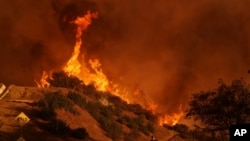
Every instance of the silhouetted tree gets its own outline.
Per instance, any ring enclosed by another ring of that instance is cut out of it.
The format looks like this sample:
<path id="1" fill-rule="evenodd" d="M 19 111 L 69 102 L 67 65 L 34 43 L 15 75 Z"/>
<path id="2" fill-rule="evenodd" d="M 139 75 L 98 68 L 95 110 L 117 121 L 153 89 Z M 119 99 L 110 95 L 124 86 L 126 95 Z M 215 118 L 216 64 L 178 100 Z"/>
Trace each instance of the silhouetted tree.
<path id="1" fill-rule="evenodd" d="M 196 120 L 200 120 L 205 125 L 207 129 L 220 130 L 227 130 L 230 125 L 234 124 L 238 124 L 245 123 L 250 121 L 250 92 L 248 84 L 242 80 L 236 80 L 232 81 L 231 85 L 227 85 L 221 80 L 219 80 L 219 87 L 213 90 L 203 91 L 193 94 L 189 102 L 189 107 L 186 112 L 186 117 L 189 118 L 193 117 Z"/>

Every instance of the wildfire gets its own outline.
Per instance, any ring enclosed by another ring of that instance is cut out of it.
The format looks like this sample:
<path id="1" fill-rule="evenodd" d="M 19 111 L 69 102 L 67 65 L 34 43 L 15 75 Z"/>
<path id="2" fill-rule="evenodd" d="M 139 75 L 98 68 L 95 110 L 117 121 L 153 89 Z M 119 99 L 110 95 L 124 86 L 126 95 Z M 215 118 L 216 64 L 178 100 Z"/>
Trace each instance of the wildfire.
<path id="1" fill-rule="evenodd" d="M 94 84 L 97 90 L 103 91 L 107 91 L 110 84 L 109 81 L 104 73 L 103 73 L 100 62 L 98 61 L 100 60 L 94 59 L 93 60 L 91 59 L 90 58 L 89 63 L 90 64 L 92 71 L 93 69 L 94 73 L 90 74 L 90 79 Z"/>
<path id="2" fill-rule="evenodd" d="M 138 88 L 133 92 L 134 96 L 135 97 L 139 99 L 139 100 L 143 102 L 142 104 L 146 109 L 150 111 L 154 114 L 155 114 L 157 109 L 158 105 L 153 102 L 154 101 L 149 101 L 146 99 L 144 91 L 140 88 Z"/>
<path id="3" fill-rule="evenodd" d="M 130 102 L 131 104 L 131 102 L 128 97 L 129 92 L 128 91 L 127 89 L 119 87 L 121 86 L 117 84 L 111 81 L 110 80 L 109 86 L 107 90 L 109 92 L 110 92 L 115 95 L 119 97 L 123 100 L 129 104 Z"/>
<path id="4" fill-rule="evenodd" d="M 179 121 L 180 119 L 184 114 L 183 109 L 182 111 L 182 107 L 180 104 L 179 111 L 179 112 L 171 114 L 171 115 L 166 114 L 162 117 L 159 118 L 159 124 L 162 125 L 166 124 L 172 126 L 176 125 Z"/>
<path id="5" fill-rule="evenodd" d="M 151 111 L 154 115 L 156 112 L 156 108 L 157 110 L 158 105 L 152 102 L 149 102 L 147 105 L 147 110 Z"/>
<path id="6" fill-rule="evenodd" d="M 66 65 L 63 69 L 68 75 L 72 75 L 76 76 L 83 81 L 86 85 L 90 84 L 94 84 L 95 88 L 100 91 L 104 91 L 111 92 L 111 93 L 120 97 L 124 100 L 128 102 L 127 95 L 126 91 L 121 91 L 123 90 L 118 89 L 118 85 L 113 83 L 109 81 L 107 77 L 103 72 L 100 61 L 97 59 L 88 59 L 88 62 L 85 62 L 85 56 L 81 56 L 83 57 L 82 62 L 79 62 L 78 58 L 80 54 L 80 49 L 82 45 L 82 40 L 81 38 L 83 33 L 91 23 L 91 19 L 93 18 L 97 18 L 97 13 L 91 13 L 89 10 L 86 15 L 82 17 L 79 17 L 71 23 L 77 25 L 76 42 L 74 47 L 74 51 L 71 58 L 69 60 Z"/>
<path id="7" fill-rule="evenodd" d="M 132 103 L 128 97 L 129 92 L 126 88 L 121 88 L 118 84 L 114 83 L 108 79 L 102 69 L 100 61 L 97 59 L 86 59 L 84 55 L 80 57 L 82 57 L 82 61 L 79 61 L 79 55 L 85 53 L 81 53 L 80 50 L 83 42 L 81 38 L 83 33 L 88 27 L 90 25 L 93 18 L 97 18 L 97 13 L 92 13 L 88 10 L 87 14 L 82 17 L 78 17 L 73 21 L 71 23 L 76 25 L 77 27 L 75 36 L 76 40 L 73 51 L 72 55 L 65 66 L 61 69 L 69 75 L 73 75 L 77 77 L 83 81 L 86 85 L 93 84 L 97 90 L 102 91 L 109 92 L 119 97 L 128 103 Z M 147 100 L 144 93 L 142 89 L 138 88 L 133 92 L 134 96 L 138 100 L 132 101 L 137 103 L 142 102 L 142 104 L 146 109 L 150 111 L 154 114 L 157 112 L 157 107 L 158 105 L 152 102 Z M 184 114 L 180 106 L 178 113 L 174 113 L 170 115 L 167 114 L 159 119 L 160 125 L 167 124 L 172 126 L 176 124 L 183 115 Z M 50 74 L 45 71 L 44 70 L 40 82 L 35 81 L 38 87 L 48 87 L 51 85 L 46 81 L 50 78 Z"/>
<path id="8" fill-rule="evenodd" d="M 88 10 L 87 14 L 82 17 L 77 17 L 72 23 L 77 25 L 76 36 L 76 42 L 74 48 L 74 50 L 72 56 L 69 60 L 66 65 L 63 69 L 64 71 L 70 75 L 73 75 L 78 76 L 81 71 L 81 65 L 78 59 L 80 53 L 80 49 L 82 44 L 82 39 L 81 39 L 83 31 L 87 29 L 87 28 L 91 23 L 91 19 L 97 17 L 97 13 L 92 13 L 89 11 Z"/>
<path id="9" fill-rule="evenodd" d="M 45 87 L 49 87 L 50 85 L 49 81 L 48 83 L 47 80 L 50 76 L 46 71 L 43 71 L 42 78 L 41 76 L 40 82 L 36 81 L 35 81 L 38 87 L 40 88 Z"/>
<path id="10" fill-rule="evenodd" d="M 83 60 L 81 63 L 79 60 L 80 50 L 83 42 L 82 41 L 82 35 L 83 33 L 88 27 L 91 23 L 92 18 L 97 18 L 97 13 L 92 13 L 88 10 L 87 14 L 82 17 L 77 17 L 74 21 L 70 22 L 74 24 L 77 26 L 76 35 L 76 41 L 74 46 L 74 50 L 71 57 L 63 68 L 63 71 L 67 73 L 68 75 L 72 75 L 76 76 L 80 79 L 86 84 L 94 84 L 97 90 L 102 91 L 108 91 L 117 94 L 118 91 L 116 85 L 113 85 L 113 83 L 110 83 L 107 77 L 103 72 L 102 70 L 100 61 L 97 59 L 89 59 L 88 62 L 85 62 L 85 56 L 83 56 Z M 44 71 L 41 79 L 39 83 L 37 83 L 38 88 L 39 87 L 44 87 L 49 86 L 49 84 L 46 79 L 50 76 Z"/>
<path id="11" fill-rule="evenodd" d="M 87 14 L 82 17 L 77 17 L 72 23 L 76 25 L 77 26 L 76 35 L 76 42 L 74 47 L 74 51 L 71 58 L 69 60 L 66 65 L 63 69 L 68 75 L 73 75 L 78 77 L 83 80 L 85 84 L 88 84 L 93 83 L 97 90 L 102 91 L 107 91 L 108 88 L 110 84 L 109 81 L 106 76 L 103 72 L 101 66 L 101 64 L 98 59 L 89 59 L 88 63 L 84 62 L 79 62 L 78 58 L 80 54 L 80 49 L 82 45 L 82 40 L 81 38 L 83 33 L 91 23 L 91 19 L 93 18 L 97 18 L 97 13 L 92 13 L 88 10 Z M 90 68 L 87 67 L 89 64 Z"/>

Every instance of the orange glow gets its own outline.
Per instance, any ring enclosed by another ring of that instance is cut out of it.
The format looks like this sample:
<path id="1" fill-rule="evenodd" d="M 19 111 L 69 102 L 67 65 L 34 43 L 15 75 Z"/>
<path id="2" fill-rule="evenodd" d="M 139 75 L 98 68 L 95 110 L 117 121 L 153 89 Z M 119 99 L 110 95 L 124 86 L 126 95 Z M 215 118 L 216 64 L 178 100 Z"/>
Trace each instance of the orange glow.
<path id="1" fill-rule="evenodd" d="M 102 70 L 100 61 L 97 59 L 88 59 L 88 62 L 85 62 L 85 56 L 81 56 L 83 61 L 79 62 L 78 58 L 80 54 L 80 49 L 82 45 L 82 40 L 81 38 L 83 33 L 91 23 L 91 19 L 93 18 L 97 18 L 97 13 L 92 13 L 88 10 L 87 14 L 82 17 L 76 17 L 78 18 L 71 23 L 75 24 L 77 27 L 76 38 L 76 42 L 74 48 L 74 52 L 73 52 L 71 57 L 63 69 L 68 75 L 72 75 L 76 76 L 83 81 L 86 85 L 91 84 L 93 84 L 97 90 L 102 91 L 110 92 L 111 93 L 118 96 L 127 102 L 128 102 L 127 95 L 127 91 L 119 89 L 117 84 L 115 84 L 109 81 L 107 77 Z"/>
<path id="2" fill-rule="evenodd" d="M 145 106 L 143 107 L 150 111 L 154 114 L 155 114 L 157 109 L 158 105 L 156 104 L 152 101 L 148 101 L 145 96 L 145 94 L 141 88 L 137 88 L 134 92 L 133 91 L 134 97 L 139 98 L 140 101 L 144 103 L 141 105 Z"/>
<path id="3" fill-rule="evenodd" d="M 157 104 L 153 103 L 154 102 L 149 102 L 147 105 L 147 110 L 151 111 L 154 115 L 156 112 L 157 106 L 158 108 Z"/>
<path id="4" fill-rule="evenodd" d="M 75 44 L 73 53 L 71 57 L 64 68 L 63 69 L 64 71 L 70 75 L 73 75 L 78 76 L 78 75 L 81 71 L 81 65 L 78 59 L 80 53 L 80 49 L 82 44 L 82 39 L 81 39 L 83 31 L 87 29 L 87 28 L 91 23 L 91 19 L 97 17 L 97 13 L 92 13 L 89 11 L 88 10 L 87 14 L 82 17 L 77 17 L 72 23 L 77 25 L 76 36 L 76 42 Z"/>
<path id="5" fill-rule="evenodd" d="M 80 52 L 83 41 L 82 40 L 82 36 L 83 32 L 87 29 L 90 24 L 92 19 L 97 17 L 97 13 L 92 13 L 88 10 L 87 14 L 82 17 L 77 17 L 74 21 L 70 22 L 77 26 L 76 33 L 75 37 L 76 39 L 72 55 L 63 68 L 62 67 L 63 71 L 69 75 L 72 75 L 77 77 L 84 82 L 85 85 L 93 84 L 98 91 L 108 92 L 119 97 L 128 103 L 140 103 L 146 109 L 150 111 L 154 114 L 156 114 L 158 105 L 153 102 L 146 99 L 144 91 L 140 88 L 136 89 L 133 93 L 134 98 L 128 98 L 129 92 L 127 89 L 122 87 L 118 84 L 110 81 L 103 71 L 101 63 L 98 59 L 94 58 L 90 59 L 89 58 L 85 58 L 84 53 Z M 165 115 L 159 119 L 160 125 L 167 124 L 172 126 L 176 124 L 183 115 L 183 112 L 180 107 L 178 114 L 176 113 L 169 115 Z M 44 71 L 40 82 L 36 82 L 38 87 L 48 87 L 51 85 L 46 80 L 51 76 Z M 82 58 L 79 62 L 79 57 L 80 53 Z"/>
<path id="6" fill-rule="evenodd" d="M 80 54 L 80 49 L 82 45 L 82 37 L 83 31 L 87 29 L 87 28 L 91 23 L 91 19 L 93 18 L 97 18 L 97 13 L 92 13 L 88 10 L 87 14 L 82 17 L 77 17 L 77 19 L 72 22 L 73 24 L 77 25 L 76 40 L 76 42 L 74 47 L 74 51 L 71 57 L 63 69 L 68 75 L 73 75 L 78 77 L 86 84 L 94 84 L 97 90 L 102 91 L 107 91 L 110 84 L 109 81 L 106 76 L 103 72 L 101 66 L 101 64 L 98 59 L 89 59 L 88 62 L 84 62 L 85 60 L 83 58 L 83 62 L 79 62 L 78 58 Z"/>
<path id="7" fill-rule="evenodd" d="M 36 81 L 35 81 L 38 87 L 40 88 L 45 87 L 49 87 L 50 85 L 49 81 L 48 83 L 47 80 L 50 76 L 46 71 L 43 71 L 42 78 L 41 76 L 40 82 Z"/>
<path id="8" fill-rule="evenodd" d="M 159 118 L 159 124 L 162 125 L 166 124 L 167 125 L 173 126 L 177 124 L 182 116 L 184 115 L 184 113 L 182 109 L 182 107 L 180 104 L 179 111 L 180 112 L 175 113 L 168 115 L 170 114 L 165 114 L 165 115 Z"/>
<path id="9" fill-rule="evenodd" d="M 110 84 L 109 81 L 104 73 L 103 73 L 100 62 L 98 61 L 100 60 L 95 59 L 91 60 L 91 58 L 88 63 L 89 63 L 92 70 L 93 70 L 93 74 L 92 72 L 89 77 L 90 77 L 90 79 L 95 86 L 97 90 L 102 91 L 107 91 Z"/>
<path id="10" fill-rule="evenodd" d="M 124 89 L 120 88 L 120 86 L 119 85 L 112 82 L 110 82 L 110 86 L 108 87 L 108 91 L 113 94 L 119 97 L 123 100 L 129 104 L 130 102 L 131 104 L 131 102 L 128 97 L 129 91 L 128 93 L 127 89 L 123 88 Z"/>

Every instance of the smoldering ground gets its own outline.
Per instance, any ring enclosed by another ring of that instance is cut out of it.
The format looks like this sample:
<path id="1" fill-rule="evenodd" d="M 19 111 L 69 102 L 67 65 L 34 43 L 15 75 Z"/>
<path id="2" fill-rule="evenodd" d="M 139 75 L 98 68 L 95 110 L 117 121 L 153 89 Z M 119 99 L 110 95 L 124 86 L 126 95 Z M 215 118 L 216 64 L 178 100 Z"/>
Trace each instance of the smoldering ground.
<path id="1" fill-rule="evenodd" d="M 0 80 L 8 84 L 27 85 L 34 85 L 34 78 L 39 79 L 43 70 L 56 70 L 61 68 L 70 57 L 73 50 L 74 42 L 74 26 L 68 23 L 78 15 L 83 15 L 88 9 L 99 12 L 98 19 L 95 19 L 83 36 L 84 41 L 82 49 L 87 58 L 99 58 L 102 64 L 103 70 L 110 80 L 121 83 L 120 85 L 132 91 L 137 88 L 141 88 L 144 91 L 146 98 L 152 100 L 159 105 L 162 110 L 172 112 L 177 109 L 179 104 L 184 104 L 187 100 L 189 94 L 196 91 L 207 89 L 215 87 L 218 79 L 221 78 L 228 82 L 234 79 L 243 77 L 244 79 L 249 80 L 247 72 L 249 68 L 249 54 L 250 16 L 248 10 L 250 7 L 250 3 L 246 1 L 223 0 L 217 1 L 204 0 L 198 1 L 193 0 L 189 1 L 180 0 L 172 1 L 160 0 L 156 1 L 148 0 L 119 1 L 111 0 L 102 1 L 94 0 L 90 1 L 82 0 L 47 0 L 40 2 L 34 2 L 29 0 L 24 3 L 19 0 L 12 2 L 5 0 L 0 2 L 1 7 L 0 16 L 0 40 L 1 44 L 0 53 L 0 62 L 1 66 L 0 75 Z"/>

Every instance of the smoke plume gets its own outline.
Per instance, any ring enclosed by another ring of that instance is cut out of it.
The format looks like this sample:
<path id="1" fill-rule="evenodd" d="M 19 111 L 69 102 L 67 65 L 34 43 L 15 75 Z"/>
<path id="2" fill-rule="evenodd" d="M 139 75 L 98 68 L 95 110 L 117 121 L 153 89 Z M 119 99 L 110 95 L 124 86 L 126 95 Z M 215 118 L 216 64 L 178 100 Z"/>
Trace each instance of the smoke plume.
<path id="1" fill-rule="evenodd" d="M 29 85 L 34 85 L 34 79 L 39 79 L 43 70 L 60 70 L 69 58 L 73 50 L 74 40 L 74 34 L 75 26 L 69 23 L 78 16 L 85 14 L 87 10 L 97 11 L 99 14 L 98 19 L 94 19 L 92 24 L 84 34 L 82 50 L 83 54 L 89 58 L 99 58 L 103 68 L 109 79 L 132 91 L 138 88 L 142 89 L 146 98 L 151 100 L 158 104 L 162 111 L 172 112 L 177 109 L 180 104 L 185 104 L 190 93 L 206 89 L 214 88 L 219 78 L 228 81 L 239 78 L 249 79 L 247 72 L 250 66 L 249 48 L 250 24 L 250 16 L 248 10 L 250 7 L 250 3 L 246 1 L 223 0 L 217 1 L 203 0 L 199 1 L 191 0 L 187 1 L 179 0 L 172 1 L 166 0 L 159 0 L 155 1 L 149 0 L 118 1 L 114 0 L 50 0 L 37 1 L 27 0 L 24 2 L 20 0 L 11 1 L 3 0 L 0 3 L 0 63 L 1 67 L 0 74 L 0 80 L 6 84 Z"/>

